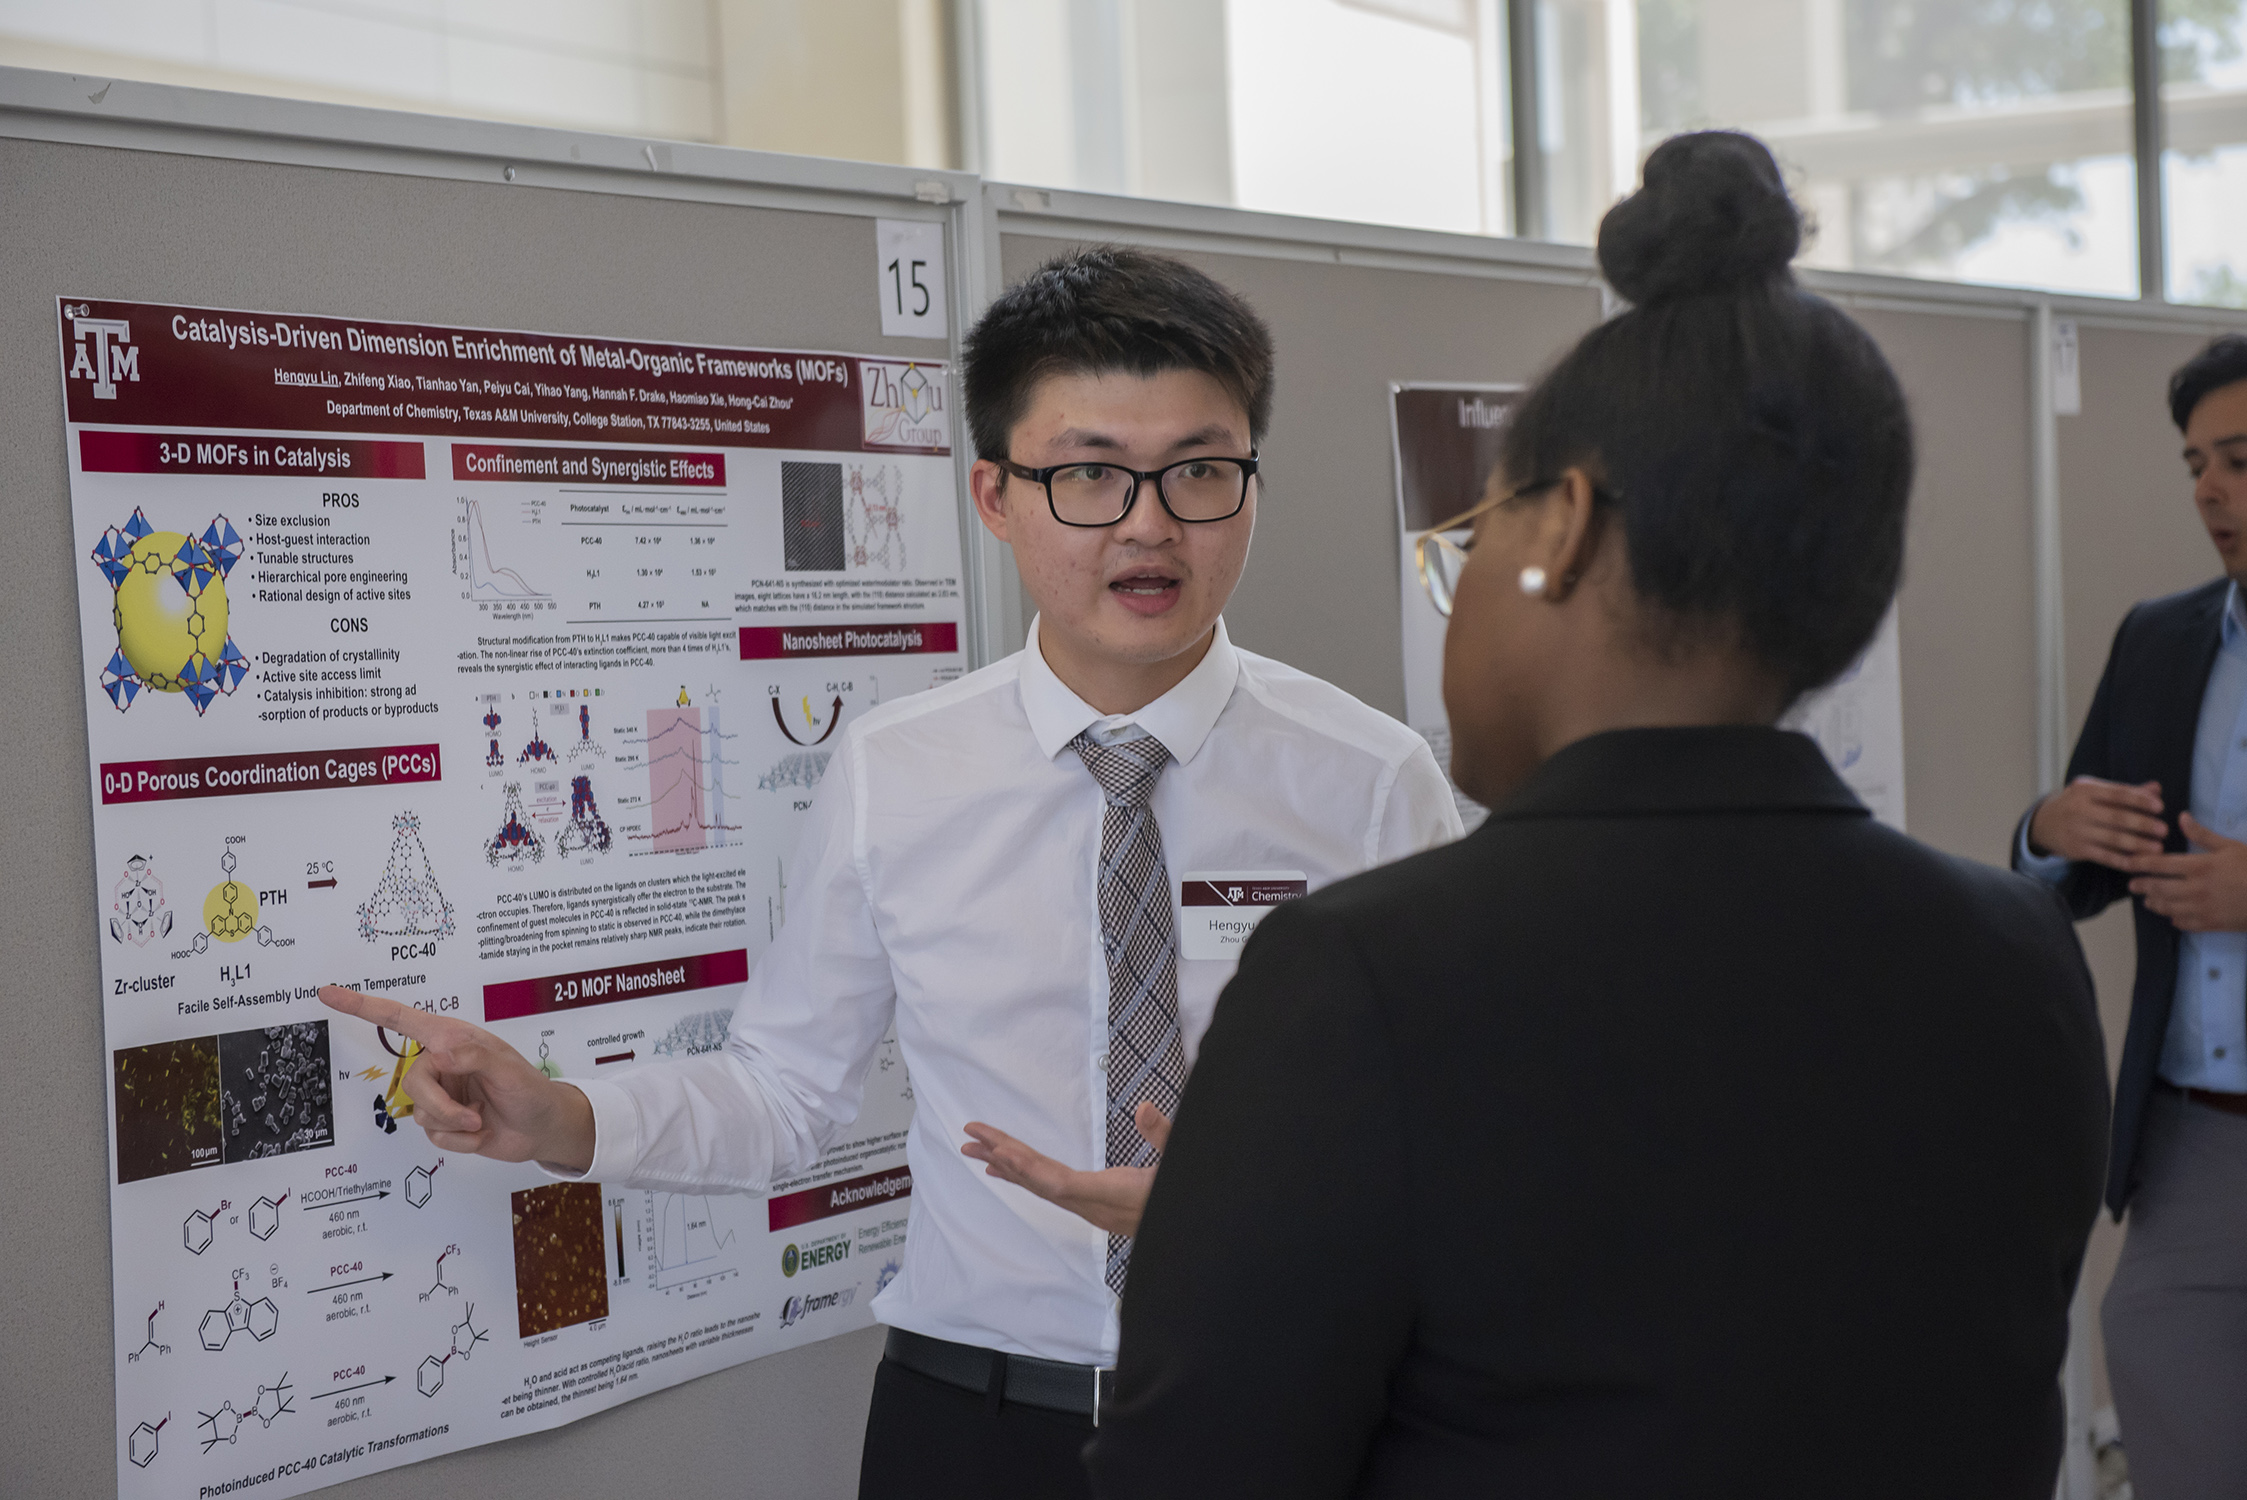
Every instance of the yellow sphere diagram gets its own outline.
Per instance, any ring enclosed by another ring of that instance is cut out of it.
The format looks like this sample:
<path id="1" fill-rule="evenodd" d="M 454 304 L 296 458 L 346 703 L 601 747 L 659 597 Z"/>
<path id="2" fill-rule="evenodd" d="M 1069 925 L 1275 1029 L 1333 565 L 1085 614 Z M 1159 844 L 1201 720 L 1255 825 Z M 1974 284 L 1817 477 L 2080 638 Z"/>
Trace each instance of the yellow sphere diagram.
<path id="1" fill-rule="evenodd" d="M 223 942 L 236 942 L 256 931 L 259 903 L 252 887 L 229 878 L 212 889 L 205 901 L 203 911 L 204 926 L 212 937 Z"/>
<path id="2" fill-rule="evenodd" d="M 200 536 L 155 529 L 138 508 L 126 526 L 107 530 L 91 555 L 114 589 L 113 618 L 118 642 L 100 681 L 119 711 L 128 709 L 142 687 L 186 695 L 200 716 L 220 694 L 231 694 L 248 671 L 248 662 L 230 637 L 226 580 L 241 553 L 242 539 L 223 515 L 213 519 Z"/>

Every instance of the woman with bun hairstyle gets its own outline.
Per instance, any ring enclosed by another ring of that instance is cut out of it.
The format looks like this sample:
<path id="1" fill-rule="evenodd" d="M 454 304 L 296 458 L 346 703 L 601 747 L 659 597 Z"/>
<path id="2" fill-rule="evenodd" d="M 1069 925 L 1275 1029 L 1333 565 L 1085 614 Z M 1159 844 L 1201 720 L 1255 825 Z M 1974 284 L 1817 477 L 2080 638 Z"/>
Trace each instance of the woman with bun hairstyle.
<path id="1" fill-rule="evenodd" d="M 1866 332 L 1791 275 L 1802 223 L 1767 149 L 1738 133 L 1671 139 L 1600 228 L 1600 267 L 1631 309 L 1586 335 L 1521 404 L 1459 559 L 1422 548 L 1432 594 L 1452 613 L 1444 673 L 1458 783 L 1494 812 L 1474 835 L 1283 906 L 1258 929 L 1218 1007 L 1139 1231 L 1114 1396 L 1088 1457 L 1102 1497 L 1841 1496 L 2049 1500 L 2060 1454 L 2067 1312 L 2098 1201 L 2108 1094 L 2092 988 L 2064 912 L 2030 881 L 1930 849 L 1873 821 L 1807 738 L 1773 727 L 1797 697 L 1836 678 L 1866 647 L 1898 587 L 1914 454 L 1900 386 Z"/>

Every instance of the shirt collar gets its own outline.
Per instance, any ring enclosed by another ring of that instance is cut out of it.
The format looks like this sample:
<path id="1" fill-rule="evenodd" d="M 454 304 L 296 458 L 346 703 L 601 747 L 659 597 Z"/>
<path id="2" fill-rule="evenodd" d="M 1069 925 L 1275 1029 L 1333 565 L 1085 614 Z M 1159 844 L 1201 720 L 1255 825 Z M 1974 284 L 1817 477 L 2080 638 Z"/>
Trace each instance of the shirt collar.
<path id="1" fill-rule="evenodd" d="M 1839 778 L 1816 743 L 1802 734 L 1770 728 L 1729 726 L 1606 731 L 1575 742 L 1552 755 L 1513 796 L 1492 811 L 1492 823 L 1554 817 L 1659 816 L 1694 813 L 1798 812 L 1869 816 L 1868 811 Z"/>
<path id="2" fill-rule="evenodd" d="M 1038 620 L 1032 620 L 1019 674 L 1020 698 L 1041 751 L 1049 759 L 1061 753 L 1076 736 L 1092 725 L 1134 723 L 1161 742 L 1178 763 L 1193 761 L 1231 697 L 1238 678 L 1239 659 L 1221 618 L 1214 627 L 1214 639 L 1200 663 L 1179 683 L 1155 701 L 1128 715 L 1103 716 L 1061 681 L 1042 655 Z"/>
<path id="3" fill-rule="evenodd" d="M 2221 623 L 2221 640 L 2226 649 L 2237 651 L 2247 647 L 2247 598 L 2243 598 L 2241 589 L 2235 580 L 2227 589 L 2224 610 Z"/>

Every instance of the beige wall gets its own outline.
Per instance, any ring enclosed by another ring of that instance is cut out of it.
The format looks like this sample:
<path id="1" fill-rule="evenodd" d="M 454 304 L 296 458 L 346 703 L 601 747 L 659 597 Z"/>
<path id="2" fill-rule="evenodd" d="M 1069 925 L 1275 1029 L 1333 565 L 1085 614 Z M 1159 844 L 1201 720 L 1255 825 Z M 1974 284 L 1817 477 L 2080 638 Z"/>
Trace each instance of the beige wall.
<path id="1" fill-rule="evenodd" d="M 797 0 L 712 0 L 720 77 L 720 140 L 725 144 L 758 149 L 938 168 L 959 163 L 952 59 L 953 7 L 949 0 L 823 0 L 812 6 Z"/>

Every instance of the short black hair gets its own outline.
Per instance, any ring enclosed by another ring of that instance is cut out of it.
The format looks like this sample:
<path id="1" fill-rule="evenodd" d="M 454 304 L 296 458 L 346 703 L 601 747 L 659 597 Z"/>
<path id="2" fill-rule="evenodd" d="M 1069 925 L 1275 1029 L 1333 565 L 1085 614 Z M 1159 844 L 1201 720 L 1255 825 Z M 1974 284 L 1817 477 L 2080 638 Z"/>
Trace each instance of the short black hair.
<path id="1" fill-rule="evenodd" d="M 1862 653 L 1891 603 L 1901 576 L 1907 504 L 1915 465 L 1911 419 L 1898 380 L 1870 335 L 1832 304 L 1800 287 L 1789 266 L 1802 241 L 1803 221 L 1766 146 L 1745 133 L 1714 131 L 1672 137 L 1646 159 L 1642 188 L 1605 215 L 1597 251 L 1607 281 L 1633 308 L 1594 329 L 1544 375 L 1514 414 L 1502 445 L 1501 469 L 1510 482 L 1528 485 L 1578 465 L 1599 478 L 1621 523 L 1633 586 L 1666 640 L 1715 629 L 1729 635 L 1782 682 L 1789 701 L 1836 678 Z"/>
<path id="2" fill-rule="evenodd" d="M 1260 443 L 1270 421 L 1273 387 L 1273 344 L 1269 328 L 1243 298 L 1203 272 L 1179 260 L 1123 246 L 1097 245 L 1071 251 L 1040 266 L 996 298 L 964 341 L 962 387 L 969 433 L 980 459 L 1005 460 L 1013 428 L 1023 416 L 1038 381 L 1052 374 L 1121 371 L 1148 377 L 1172 369 L 1197 370 L 1212 377 L 1238 401 L 1249 419 L 1251 443 Z"/>
<path id="3" fill-rule="evenodd" d="M 2169 408 L 2175 425 L 2182 433 L 2200 401 L 2217 390 L 2247 379 L 2247 335 L 2233 333 L 2217 336 L 2172 375 L 2168 389 Z"/>

